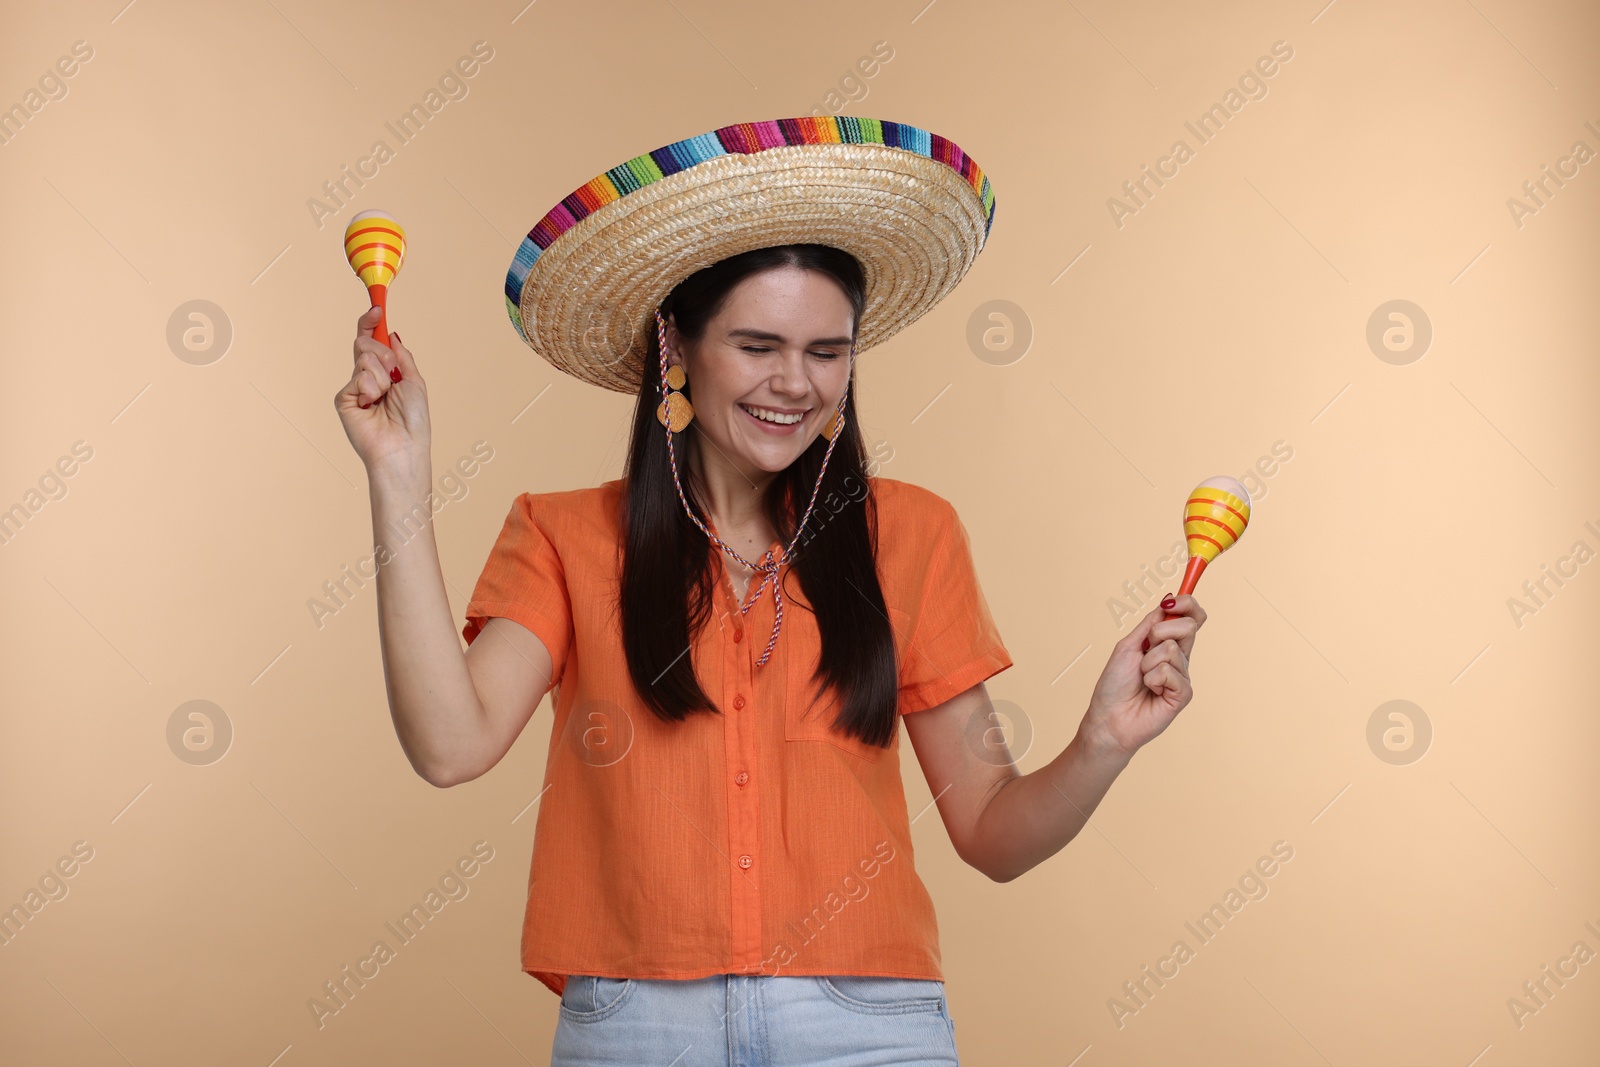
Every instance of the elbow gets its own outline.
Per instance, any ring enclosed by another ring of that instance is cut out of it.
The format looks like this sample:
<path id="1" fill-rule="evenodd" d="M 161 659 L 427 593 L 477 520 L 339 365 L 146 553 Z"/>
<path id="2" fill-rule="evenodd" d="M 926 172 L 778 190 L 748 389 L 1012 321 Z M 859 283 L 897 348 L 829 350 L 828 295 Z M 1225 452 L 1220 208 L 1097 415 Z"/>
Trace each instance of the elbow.
<path id="1" fill-rule="evenodd" d="M 978 871 L 992 881 L 999 883 L 1009 882 L 1020 876 L 1024 870 L 1006 867 L 994 861 L 993 858 L 969 853 L 961 854 L 962 860 L 969 866 Z"/>
<path id="2" fill-rule="evenodd" d="M 1006 883 L 1014 880 L 1025 871 L 1014 869 L 1003 869 L 990 866 L 986 868 L 979 868 L 990 880 L 999 883 Z"/>
<path id="3" fill-rule="evenodd" d="M 404 751 L 413 770 L 422 780 L 439 789 L 447 789 L 476 779 L 486 773 L 493 765 L 493 761 L 487 761 L 477 752 L 455 749 L 437 752 L 421 751 L 403 744 Z"/>
<path id="4" fill-rule="evenodd" d="M 444 761 L 432 758 L 426 753 L 419 751 L 402 737 L 401 748 L 408 762 L 416 776 L 434 787 L 441 789 L 448 788 L 462 780 L 458 775 L 454 774 Z"/>
<path id="5" fill-rule="evenodd" d="M 460 783 L 462 779 L 450 775 L 440 770 L 426 769 L 414 766 L 414 770 L 422 780 L 439 789 L 446 789 Z"/>
<path id="6" fill-rule="evenodd" d="M 481 771 L 475 773 L 456 767 L 412 764 L 417 775 L 429 784 L 439 789 L 447 789 L 475 779 L 481 775 Z"/>

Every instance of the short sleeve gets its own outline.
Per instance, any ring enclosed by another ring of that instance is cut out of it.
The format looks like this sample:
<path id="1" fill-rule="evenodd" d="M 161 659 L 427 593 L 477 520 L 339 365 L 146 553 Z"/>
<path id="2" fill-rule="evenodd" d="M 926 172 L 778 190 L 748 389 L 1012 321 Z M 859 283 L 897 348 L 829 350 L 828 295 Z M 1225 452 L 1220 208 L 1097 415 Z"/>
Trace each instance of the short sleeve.
<path id="1" fill-rule="evenodd" d="M 552 540 L 538 520 L 535 497 L 525 493 L 517 497 L 492 548 L 466 608 L 466 622 L 461 633 L 470 647 L 490 617 L 503 617 L 519 623 L 538 636 L 549 652 L 553 665 L 551 687 L 561 678 L 571 639 L 571 609 L 562 561 Z"/>
<path id="2" fill-rule="evenodd" d="M 928 709 L 946 701 L 1013 665 L 996 627 L 975 573 L 968 536 L 954 508 L 940 499 L 930 520 L 937 536 L 927 557 L 929 561 L 900 669 L 898 706 L 902 714 Z"/>

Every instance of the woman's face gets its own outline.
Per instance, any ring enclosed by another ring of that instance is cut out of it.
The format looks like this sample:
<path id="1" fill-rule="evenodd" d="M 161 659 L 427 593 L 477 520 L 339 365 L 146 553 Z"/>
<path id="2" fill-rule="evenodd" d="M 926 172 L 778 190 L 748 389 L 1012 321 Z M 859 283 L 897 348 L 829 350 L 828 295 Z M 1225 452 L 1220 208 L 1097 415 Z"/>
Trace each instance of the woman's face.
<path id="1" fill-rule="evenodd" d="M 708 465 L 723 459 L 747 477 L 781 472 L 806 450 L 828 423 L 847 385 L 850 362 L 852 304 L 840 286 L 826 274 L 783 266 L 751 275 L 734 287 L 697 342 L 685 342 L 669 317 L 666 332 L 668 363 L 683 365 L 694 409 L 694 425 L 709 444 L 700 457 Z"/>

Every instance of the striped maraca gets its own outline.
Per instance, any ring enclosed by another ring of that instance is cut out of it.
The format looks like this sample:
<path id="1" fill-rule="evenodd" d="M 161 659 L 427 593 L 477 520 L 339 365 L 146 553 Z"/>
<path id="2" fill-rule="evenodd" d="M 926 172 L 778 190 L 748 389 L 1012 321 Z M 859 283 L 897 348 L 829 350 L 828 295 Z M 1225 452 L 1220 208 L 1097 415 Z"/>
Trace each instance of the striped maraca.
<path id="1" fill-rule="evenodd" d="M 1238 541 L 1247 526 L 1250 513 L 1250 500 L 1248 492 L 1238 480 L 1225 476 L 1217 476 L 1208 479 L 1190 493 L 1185 505 L 1183 522 L 1190 558 L 1179 590 L 1179 594 L 1191 594 L 1207 564 Z M 1178 617 L 1168 614 L 1165 618 Z"/>
<path id="2" fill-rule="evenodd" d="M 345 253 L 352 268 L 367 288 L 372 305 L 380 308 L 380 318 L 374 333 L 374 339 L 387 346 L 390 342 L 386 319 L 386 304 L 387 290 L 402 264 L 405 251 L 405 232 L 402 226 L 384 210 L 367 210 L 354 216 L 345 231 Z"/>

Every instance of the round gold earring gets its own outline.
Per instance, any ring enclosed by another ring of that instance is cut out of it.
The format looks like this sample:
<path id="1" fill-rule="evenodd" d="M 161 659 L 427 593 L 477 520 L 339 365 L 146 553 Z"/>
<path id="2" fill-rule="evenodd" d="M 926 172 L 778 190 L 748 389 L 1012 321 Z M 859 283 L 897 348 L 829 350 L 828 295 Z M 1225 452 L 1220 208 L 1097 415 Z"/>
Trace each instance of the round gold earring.
<path id="1" fill-rule="evenodd" d="M 668 427 L 674 434 L 685 429 L 694 416 L 694 411 L 687 397 L 681 391 L 686 383 L 686 375 L 681 366 L 676 363 L 668 368 L 666 378 L 668 389 L 665 397 L 656 410 L 656 417 L 661 424 Z"/>

